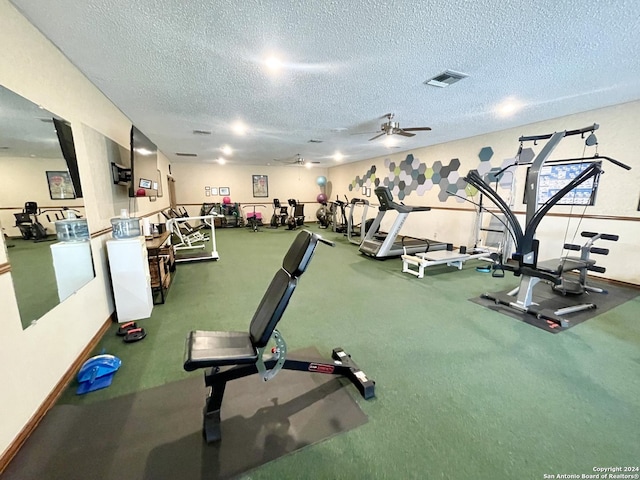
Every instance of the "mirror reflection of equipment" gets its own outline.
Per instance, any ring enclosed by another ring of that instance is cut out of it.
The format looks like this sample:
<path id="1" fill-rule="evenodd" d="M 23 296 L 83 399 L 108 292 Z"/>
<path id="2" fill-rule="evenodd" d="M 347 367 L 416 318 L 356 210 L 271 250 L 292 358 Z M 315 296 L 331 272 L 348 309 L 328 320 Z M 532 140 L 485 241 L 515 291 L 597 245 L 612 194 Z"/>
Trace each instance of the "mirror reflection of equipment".
<path id="1" fill-rule="evenodd" d="M 23 327 L 26 328 L 60 303 L 60 298 L 50 248 L 55 240 L 55 222 L 67 217 L 68 210 L 83 210 L 82 189 L 77 169 L 71 124 L 4 87 L 0 86 L 0 109 L 11 114 L 0 116 L 0 145 L 7 148 L 0 149 L 0 160 L 4 171 L 11 171 L 13 175 L 4 175 L 0 183 L 3 192 L 4 210 L 0 210 L 0 221 L 12 247 L 7 250 L 13 284 Z M 24 239 L 22 231 L 16 224 L 15 213 L 23 213 L 21 208 L 16 210 L 14 205 L 23 205 L 26 201 L 42 205 L 37 208 L 38 222 L 42 227 L 38 238 Z M 67 171 L 72 181 L 75 199 L 50 198 L 45 171 Z M 85 260 L 86 271 L 93 271 L 93 261 L 91 255 Z M 33 267 L 37 270 L 38 275 L 33 275 Z M 34 243 L 35 239 L 47 241 Z"/>

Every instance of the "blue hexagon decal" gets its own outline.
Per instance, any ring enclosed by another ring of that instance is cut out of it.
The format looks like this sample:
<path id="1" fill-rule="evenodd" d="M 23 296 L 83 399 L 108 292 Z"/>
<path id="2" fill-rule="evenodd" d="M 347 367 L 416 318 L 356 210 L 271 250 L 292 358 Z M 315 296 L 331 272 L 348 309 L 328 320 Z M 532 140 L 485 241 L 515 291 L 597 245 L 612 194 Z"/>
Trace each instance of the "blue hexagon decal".
<path id="1" fill-rule="evenodd" d="M 481 162 L 489 161 L 492 157 L 494 152 L 490 146 L 486 146 L 488 147 L 483 147 L 480 151 L 478 156 Z"/>

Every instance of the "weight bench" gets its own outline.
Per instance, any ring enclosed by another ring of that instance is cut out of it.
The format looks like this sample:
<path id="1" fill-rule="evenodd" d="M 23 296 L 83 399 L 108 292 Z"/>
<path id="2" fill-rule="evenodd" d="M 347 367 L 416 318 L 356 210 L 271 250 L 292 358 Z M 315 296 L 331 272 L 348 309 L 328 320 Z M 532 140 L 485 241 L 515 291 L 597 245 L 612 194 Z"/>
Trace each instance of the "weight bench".
<path id="1" fill-rule="evenodd" d="M 593 245 L 597 240 L 618 241 L 619 235 L 582 231 L 581 236 L 589 239 L 584 245 L 570 244 L 565 243 L 563 248 L 567 250 L 580 252 L 580 257 L 572 256 L 568 255 L 558 260 L 542 262 L 538 263 L 538 268 L 555 268 L 561 278 L 561 282 L 557 285 L 552 286 L 554 290 L 565 295 L 580 295 L 588 292 L 601 293 L 605 294 L 609 292 L 601 288 L 588 285 L 587 280 L 589 271 L 600 273 L 606 273 L 606 268 L 595 264 L 596 260 L 591 258 L 591 254 L 602 255 L 609 255 L 609 248 L 594 247 Z M 564 272 L 572 272 L 578 272 L 578 279 L 571 279 L 566 276 Z"/>
<path id="2" fill-rule="evenodd" d="M 334 348 L 331 363 L 287 358 L 287 345 L 276 327 L 283 314 L 298 283 L 298 279 L 305 272 L 319 241 L 333 247 L 332 243 L 313 233 L 304 230 L 298 234 L 285 256 L 281 267 L 273 278 L 254 315 L 247 332 L 213 331 L 191 331 L 186 340 L 184 366 L 185 371 L 208 368 L 205 374 L 205 385 L 211 388 L 204 409 L 203 434 L 207 443 L 221 440 L 221 420 L 220 411 L 227 382 L 258 373 L 264 382 L 272 379 L 281 369 L 294 370 L 305 372 L 345 376 L 354 384 L 365 399 L 374 398 L 375 382 L 367 377 L 341 348 Z M 264 356 L 267 345 L 272 338 L 276 344 L 270 351 L 271 355 Z"/>
<path id="3" fill-rule="evenodd" d="M 461 251 L 455 252 L 451 250 L 437 250 L 433 252 L 417 253 L 413 255 L 407 254 L 404 248 L 405 253 L 401 257 L 403 264 L 402 272 L 414 275 L 418 278 L 424 278 L 424 269 L 429 266 L 447 264 L 445 265 L 455 267 L 459 270 L 461 270 L 465 261 L 473 259 L 488 258 L 491 254 L 488 252 L 461 253 Z M 418 268 L 418 270 L 411 269 L 410 264 Z"/>

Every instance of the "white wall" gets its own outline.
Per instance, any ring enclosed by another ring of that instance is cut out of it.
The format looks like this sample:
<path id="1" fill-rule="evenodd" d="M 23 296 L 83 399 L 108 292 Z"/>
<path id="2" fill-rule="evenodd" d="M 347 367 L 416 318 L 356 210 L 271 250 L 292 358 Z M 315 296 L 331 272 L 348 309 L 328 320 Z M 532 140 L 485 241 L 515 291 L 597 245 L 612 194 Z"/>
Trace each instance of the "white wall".
<path id="1" fill-rule="evenodd" d="M 83 126 L 87 126 L 121 145 L 128 145 L 131 122 L 100 92 L 6 0 L 0 0 L 0 17 L 2 21 L 0 32 L 0 84 L 8 88 L 70 122 L 72 126 L 81 179 L 83 184 L 85 210 L 91 232 L 97 232 L 110 227 L 109 214 L 115 207 L 111 189 L 105 190 L 111 175 L 105 170 L 108 160 L 104 148 L 99 147 L 99 136 L 93 135 Z M 40 319 L 35 326 L 22 330 L 10 272 L 0 275 L 0 366 L 0 383 L 3 393 L 0 399 L 0 452 L 5 451 L 113 311 L 107 272 L 104 244 L 110 235 L 102 235 L 91 240 L 96 272 L 96 278 Z M 146 198 L 132 200 L 132 209 L 141 215 L 166 208 L 169 199 L 166 195 L 153 203 Z M 0 235 L 0 264 L 6 262 L 6 248 Z M 167 174 L 168 162 L 161 154 L 159 162 L 163 177 Z"/>
<path id="2" fill-rule="evenodd" d="M 587 230 L 621 235 L 618 243 L 602 242 L 601 246 L 610 248 L 610 256 L 598 258 L 599 263 L 607 268 L 604 277 L 640 285 L 640 270 L 637 240 L 640 236 L 640 212 L 637 211 L 640 191 L 640 158 L 637 153 L 637 129 L 640 125 L 640 101 L 636 101 L 489 134 L 330 168 L 328 176 L 334 194 L 361 197 L 361 191 L 349 191 L 349 186 L 358 175 L 361 179 L 371 167 L 376 165 L 376 176 L 382 179 L 390 172 L 385 165 L 385 158 L 397 164 L 410 154 L 430 168 L 437 160 L 446 165 L 455 157 L 461 161 L 460 176 L 464 176 L 469 170 L 477 168 L 480 163 L 478 155 L 482 148 L 489 146 L 493 149 L 492 165 L 497 166 L 516 155 L 521 135 L 536 135 L 576 129 L 597 123 L 601 126 L 596 132 L 599 142 L 599 153 L 616 159 L 631 166 L 632 170 L 628 172 L 605 161 L 595 206 L 587 207 L 554 206 L 552 213 L 571 214 L 574 218 L 569 222 L 568 218 L 547 215 L 537 229 L 537 237 L 540 241 L 540 259 L 555 258 L 561 256 L 566 228 L 570 231 L 567 242 L 582 243 L 579 232 Z M 450 196 L 444 203 L 438 197 L 439 189 L 435 187 L 420 196 L 415 191 L 403 200 L 406 205 L 427 205 L 432 207 L 431 212 L 411 214 L 402 233 L 423 238 L 430 238 L 461 245 L 473 245 L 475 213 L 470 203 L 460 203 Z M 584 143 L 580 136 L 564 138 L 552 155 L 551 159 L 573 158 L 582 156 Z M 525 206 L 522 202 L 526 167 L 519 167 L 516 171 L 515 211 L 525 214 Z M 546 142 L 541 140 L 536 147 L 526 143 L 537 155 Z M 587 216 L 605 216 L 609 218 L 579 218 L 583 213 Z M 373 203 L 378 201 L 373 195 L 369 200 Z M 573 233 L 577 231 L 579 236 L 573 241 Z M 520 222 L 524 224 L 524 215 L 520 215 Z"/>
<path id="3" fill-rule="evenodd" d="M 46 177 L 46 171 L 67 171 L 67 164 L 63 158 L 26 158 L 0 157 L 0 171 L 8 173 L 0 175 L 0 204 L 3 208 L 0 212 L 0 222 L 6 234 L 11 237 L 20 236 L 20 231 L 15 225 L 15 218 L 12 214 L 22 212 L 25 202 L 30 201 L 35 201 L 41 210 L 56 209 L 67 207 L 78 210 L 84 217 L 83 199 L 65 200 L 51 200 Z M 48 222 L 46 214 L 39 217 L 39 221 L 46 228 L 48 233 L 55 233 L 54 217 L 52 212 L 49 217 L 53 222 Z M 7 207 L 13 207 L 10 211 Z"/>
<path id="4" fill-rule="evenodd" d="M 316 201 L 318 194 L 327 192 L 317 185 L 317 177 L 327 175 L 327 168 L 292 166 L 235 166 L 230 164 L 222 165 L 207 163 L 179 162 L 171 165 L 172 175 L 176 181 L 176 197 L 178 204 L 186 205 L 190 215 L 199 215 L 201 203 L 211 203 L 222 202 L 223 196 L 205 196 L 205 186 L 229 187 L 232 202 L 244 204 L 256 203 L 265 205 L 267 208 L 256 208 L 256 212 L 263 212 L 263 218 L 269 219 L 273 213 L 272 200 L 277 197 L 284 205 L 290 197 L 305 203 L 304 213 L 307 221 L 316 221 L 315 213 L 320 206 Z M 268 198 L 253 198 L 252 175 L 268 175 Z M 244 209 L 245 216 L 248 209 Z"/>

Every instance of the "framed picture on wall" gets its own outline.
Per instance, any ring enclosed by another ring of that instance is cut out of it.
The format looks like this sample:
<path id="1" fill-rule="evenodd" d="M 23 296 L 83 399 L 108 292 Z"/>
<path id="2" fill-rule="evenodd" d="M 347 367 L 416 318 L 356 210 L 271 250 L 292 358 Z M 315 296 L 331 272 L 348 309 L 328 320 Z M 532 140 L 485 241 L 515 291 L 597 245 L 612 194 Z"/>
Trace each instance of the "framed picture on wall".
<path id="1" fill-rule="evenodd" d="M 76 197 L 72 181 L 68 171 L 46 171 L 47 181 L 51 199 L 75 199 Z"/>
<path id="2" fill-rule="evenodd" d="M 268 177 L 265 175 L 252 175 L 253 197 L 268 197 Z"/>
<path id="3" fill-rule="evenodd" d="M 210 187 L 210 193 L 213 197 L 214 196 L 218 195 L 218 188 L 216 187 Z"/>
<path id="4" fill-rule="evenodd" d="M 228 187 L 219 187 L 218 192 L 219 190 L 219 195 L 223 196 L 227 196 L 230 195 L 230 188 Z"/>

